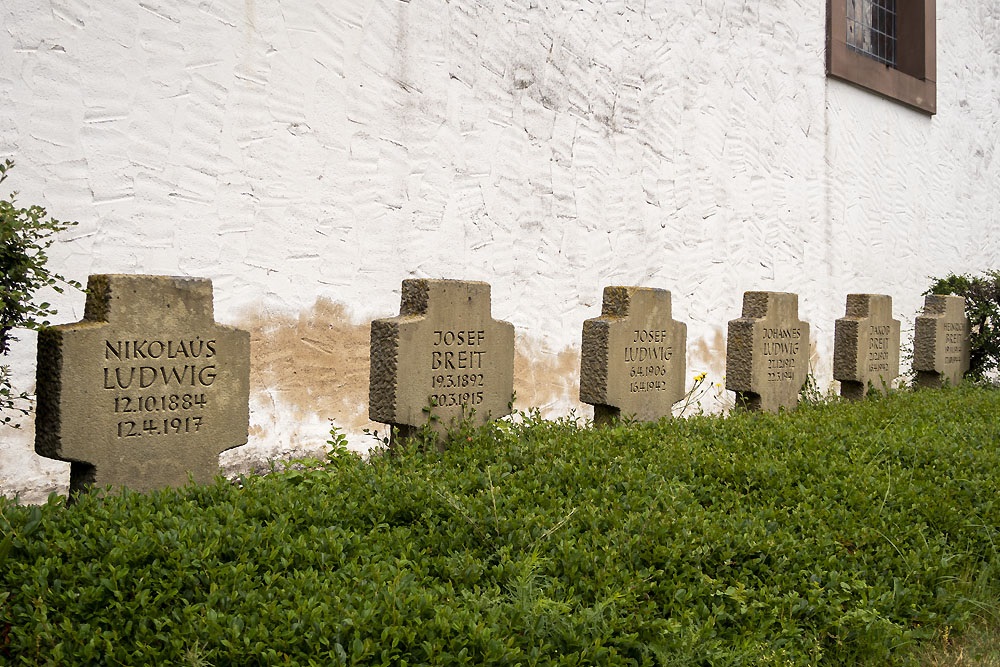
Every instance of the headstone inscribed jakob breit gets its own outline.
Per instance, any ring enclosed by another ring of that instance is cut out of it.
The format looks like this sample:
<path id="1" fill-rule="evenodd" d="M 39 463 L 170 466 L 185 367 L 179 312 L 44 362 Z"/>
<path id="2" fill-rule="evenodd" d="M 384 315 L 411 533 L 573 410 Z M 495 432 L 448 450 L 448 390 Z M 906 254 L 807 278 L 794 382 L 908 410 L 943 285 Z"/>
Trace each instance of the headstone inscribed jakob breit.
<path id="1" fill-rule="evenodd" d="M 953 386 L 958 384 L 970 367 L 970 324 L 965 314 L 965 297 L 950 295 L 926 295 L 923 313 L 918 315 L 915 322 L 913 368 L 916 373 L 917 386 L 940 387 L 947 383 Z"/>
<path id="2" fill-rule="evenodd" d="M 214 323 L 212 285 L 210 280 L 178 277 L 131 275 L 94 275 L 89 278 L 84 318 L 82 322 L 45 328 L 38 336 L 36 451 L 43 456 L 71 462 L 70 491 L 108 485 L 142 491 L 187 484 L 190 476 L 196 483 L 210 482 L 218 472 L 220 452 L 248 442 L 249 333 Z"/>
<path id="3" fill-rule="evenodd" d="M 835 326 L 834 360 L 833 369 L 834 379 L 841 381 L 841 395 L 847 398 L 858 399 L 865 396 L 870 385 L 883 394 L 899 374 L 900 321 L 892 318 L 892 300 L 890 296 L 871 294 L 849 294 L 847 298 L 845 317 L 837 320 Z"/>
<path id="4" fill-rule="evenodd" d="M 477 424 L 510 413 L 513 387 L 514 330 L 511 323 L 491 319 L 490 284 L 470 281 L 413 279 L 402 281 L 400 316 L 372 321 L 371 333 L 369 413 L 372 421 L 393 425 L 401 437 L 408 437 L 416 429 L 428 423 L 442 434 L 457 418 L 470 417 Z"/>
<path id="5" fill-rule="evenodd" d="M 595 406 L 594 421 L 601 425 L 623 414 L 644 421 L 654 421 L 671 414 L 671 406 L 684 396 L 686 325 L 671 318 L 671 294 L 668 290 L 634 287 L 612 286 L 604 288 L 602 316 L 584 321 L 582 338 L 580 400 Z"/>
<path id="6" fill-rule="evenodd" d="M 744 292 L 742 317 L 728 323 L 726 374 L 726 388 L 736 392 L 737 405 L 748 409 L 778 412 L 780 408 L 792 409 L 797 404 L 799 393 L 807 378 L 810 348 L 809 324 L 798 319 L 798 295 L 793 293 L 771 292 Z"/>

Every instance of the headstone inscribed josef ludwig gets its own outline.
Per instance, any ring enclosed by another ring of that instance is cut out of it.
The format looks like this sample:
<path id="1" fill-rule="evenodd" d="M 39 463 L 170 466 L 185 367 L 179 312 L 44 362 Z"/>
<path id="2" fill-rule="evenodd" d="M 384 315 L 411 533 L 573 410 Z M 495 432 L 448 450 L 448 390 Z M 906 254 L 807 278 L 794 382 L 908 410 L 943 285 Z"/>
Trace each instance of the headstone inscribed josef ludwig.
<path id="1" fill-rule="evenodd" d="M 926 295 L 923 313 L 918 315 L 915 322 L 913 368 L 916 373 L 917 386 L 940 387 L 947 383 L 953 386 L 958 384 L 970 367 L 970 325 L 965 313 L 965 297 L 949 295 Z"/>
<path id="2" fill-rule="evenodd" d="M 686 325 L 671 318 L 671 294 L 668 290 L 634 287 L 613 286 L 604 288 L 602 316 L 584 321 L 582 338 L 580 400 L 595 406 L 594 423 L 606 423 L 621 415 L 627 415 L 643 421 L 654 421 L 671 414 L 671 406 L 684 396 Z"/>
<path id="3" fill-rule="evenodd" d="M 190 478 L 199 483 L 210 482 L 217 473 L 220 452 L 247 443 L 249 384 L 249 333 L 214 323 L 212 285 L 210 280 L 160 276 L 124 275 L 91 275 L 83 322 L 46 328 L 38 337 L 36 450 L 40 455 L 71 462 L 70 491 L 109 485 L 143 491 L 186 484 Z"/>
<path id="4" fill-rule="evenodd" d="M 841 381 L 841 395 L 855 400 L 864 397 L 870 385 L 883 394 L 899 374 L 900 321 L 892 318 L 892 300 L 890 296 L 871 294 L 849 294 L 847 298 L 845 317 L 837 320 L 835 326 L 834 363 L 834 379 Z"/>
<path id="5" fill-rule="evenodd" d="M 810 347 L 809 324 L 798 319 L 798 296 L 792 293 L 772 292 L 744 292 L 742 317 L 728 323 L 726 374 L 726 388 L 735 392 L 737 405 L 746 409 L 776 412 L 781 408 L 792 409 L 797 404 L 799 393 L 807 378 Z"/>
<path id="6" fill-rule="evenodd" d="M 513 390 L 514 328 L 510 323 L 491 319 L 490 285 L 482 282 L 414 279 L 402 281 L 400 316 L 372 321 L 371 336 L 369 414 L 373 421 L 392 425 L 403 438 L 411 435 L 413 430 L 429 423 L 441 434 L 457 419 L 465 417 L 479 423 L 510 413 Z"/>

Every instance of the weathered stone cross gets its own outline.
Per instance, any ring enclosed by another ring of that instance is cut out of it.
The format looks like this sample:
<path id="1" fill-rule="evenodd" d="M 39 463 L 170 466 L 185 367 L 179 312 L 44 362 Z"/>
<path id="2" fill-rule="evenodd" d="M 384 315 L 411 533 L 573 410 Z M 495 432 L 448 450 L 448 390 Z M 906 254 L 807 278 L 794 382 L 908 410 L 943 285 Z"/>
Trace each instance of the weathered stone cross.
<path id="1" fill-rule="evenodd" d="M 43 329 L 38 337 L 36 453 L 71 463 L 70 491 L 107 485 L 145 491 L 167 486 L 182 486 L 190 480 L 209 483 L 218 472 L 219 453 L 248 442 L 249 333 L 214 323 L 212 285 L 210 280 L 160 276 L 124 275 L 94 275 L 89 280 L 83 321 Z"/>

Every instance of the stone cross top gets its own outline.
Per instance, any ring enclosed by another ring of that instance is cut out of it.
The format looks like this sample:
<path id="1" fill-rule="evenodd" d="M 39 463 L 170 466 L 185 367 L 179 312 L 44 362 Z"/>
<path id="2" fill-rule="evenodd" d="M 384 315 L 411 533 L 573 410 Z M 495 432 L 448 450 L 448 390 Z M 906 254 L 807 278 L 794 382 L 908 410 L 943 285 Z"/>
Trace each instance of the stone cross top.
<path id="1" fill-rule="evenodd" d="M 864 397 L 870 385 L 883 394 L 899 374 L 900 321 L 892 318 L 892 300 L 890 296 L 873 294 L 849 294 L 847 298 L 845 317 L 837 320 L 835 326 L 834 360 L 833 369 L 834 379 L 841 381 L 841 395 L 846 398 L 857 399 Z"/>
<path id="2" fill-rule="evenodd" d="M 210 280 L 176 277 L 132 275 L 94 275 L 89 278 L 84 318 L 81 322 L 42 329 L 38 339 L 36 441 L 38 455 L 71 462 L 70 491 L 109 485 L 143 491 L 169 486 L 209 482 L 218 472 L 219 453 L 247 442 L 249 409 L 249 333 L 214 323 L 212 285 Z"/>
<path id="3" fill-rule="evenodd" d="M 402 281 L 400 316 L 372 321 L 371 328 L 369 414 L 373 421 L 392 425 L 403 438 L 408 437 L 416 429 L 428 423 L 441 435 L 458 419 L 465 417 L 478 424 L 510 413 L 513 394 L 514 328 L 510 323 L 491 319 L 490 284 L 470 281 L 414 279 Z"/>
<path id="4" fill-rule="evenodd" d="M 730 321 L 728 325 L 726 387 L 736 393 L 737 405 L 748 409 L 778 412 L 780 408 L 792 409 L 797 405 L 799 393 L 807 378 L 810 349 L 809 324 L 798 319 L 798 296 L 793 293 L 771 292 L 744 292 L 742 318 Z"/>
<path id="5" fill-rule="evenodd" d="M 602 317 L 585 320 L 583 328 L 581 358 L 580 400 L 595 406 L 594 423 L 604 424 L 619 416 L 630 416 L 643 421 L 653 421 L 670 416 L 672 405 L 684 396 L 685 368 L 686 324 L 671 319 L 671 294 L 668 290 L 637 287 L 612 286 L 604 288 Z"/>
<path id="6" fill-rule="evenodd" d="M 926 295 L 923 312 L 915 320 L 913 368 L 916 372 L 916 382 L 919 387 L 940 387 L 946 383 L 954 386 L 960 382 L 970 366 L 970 323 L 965 314 L 965 297 L 950 295 Z"/>

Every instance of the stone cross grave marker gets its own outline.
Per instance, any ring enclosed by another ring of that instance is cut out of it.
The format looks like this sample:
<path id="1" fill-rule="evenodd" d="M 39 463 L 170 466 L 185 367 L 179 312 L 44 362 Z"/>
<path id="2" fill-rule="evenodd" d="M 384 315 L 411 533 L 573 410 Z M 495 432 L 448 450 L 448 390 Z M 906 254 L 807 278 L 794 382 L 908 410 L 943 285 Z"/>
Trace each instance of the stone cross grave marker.
<path id="1" fill-rule="evenodd" d="M 870 385 L 883 394 L 899 374 L 900 321 L 892 318 L 892 300 L 890 296 L 873 294 L 848 294 L 845 317 L 836 320 L 833 369 L 834 379 L 841 381 L 841 396 L 852 399 L 864 398 Z"/>
<path id="2" fill-rule="evenodd" d="M 752 410 L 778 412 L 780 408 L 792 409 L 797 405 L 799 393 L 807 378 L 810 349 L 809 324 L 798 319 L 798 295 L 793 293 L 751 291 L 744 293 L 742 317 L 728 323 L 726 374 L 726 388 L 735 392 L 737 406 Z"/>
<path id="3" fill-rule="evenodd" d="M 249 333 L 214 323 L 212 281 L 179 277 L 135 275 L 90 275 L 83 321 L 43 329 L 38 336 L 36 453 L 71 463 L 70 491 L 109 485 L 141 491 L 187 484 L 189 477 L 198 483 L 210 482 L 218 472 L 220 452 L 247 443 L 249 407 Z"/>
<path id="4" fill-rule="evenodd" d="M 913 368 L 916 373 L 917 386 L 937 388 L 947 383 L 953 386 L 959 384 L 970 366 L 970 323 L 965 314 L 965 297 L 950 295 L 926 295 L 923 313 L 916 317 L 915 323 Z"/>
<path id="5" fill-rule="evenodd" d="M 620 416 L 630 416 L 643 421 L 654 421 L 671 414 L 671 407 L 684 396 L 685 368 L 686 324 L 672 319 L 671 293 L 667 290 L 637 287 L 609 286 L 604 289 L 601 317 L 586 320 L 583 326 L 581 360 L 580 401 L 594 405 L 594 423 L 605 424 Z"/>
<path id="6" fill-rule="evenodd" d="M 485 282 L 413 279 L 403 281 L 399 317 L 374 320 L 371 325 L 369 413 L 371 420 L 391 425 L 400 437 L 407 438 L 426 423 L 441 435 L 459 419 L 466 417 L 478 424 L 510 413 L 513 390 L 514 329 L 511 323 L 491 319 L 491 286 Z"/>

